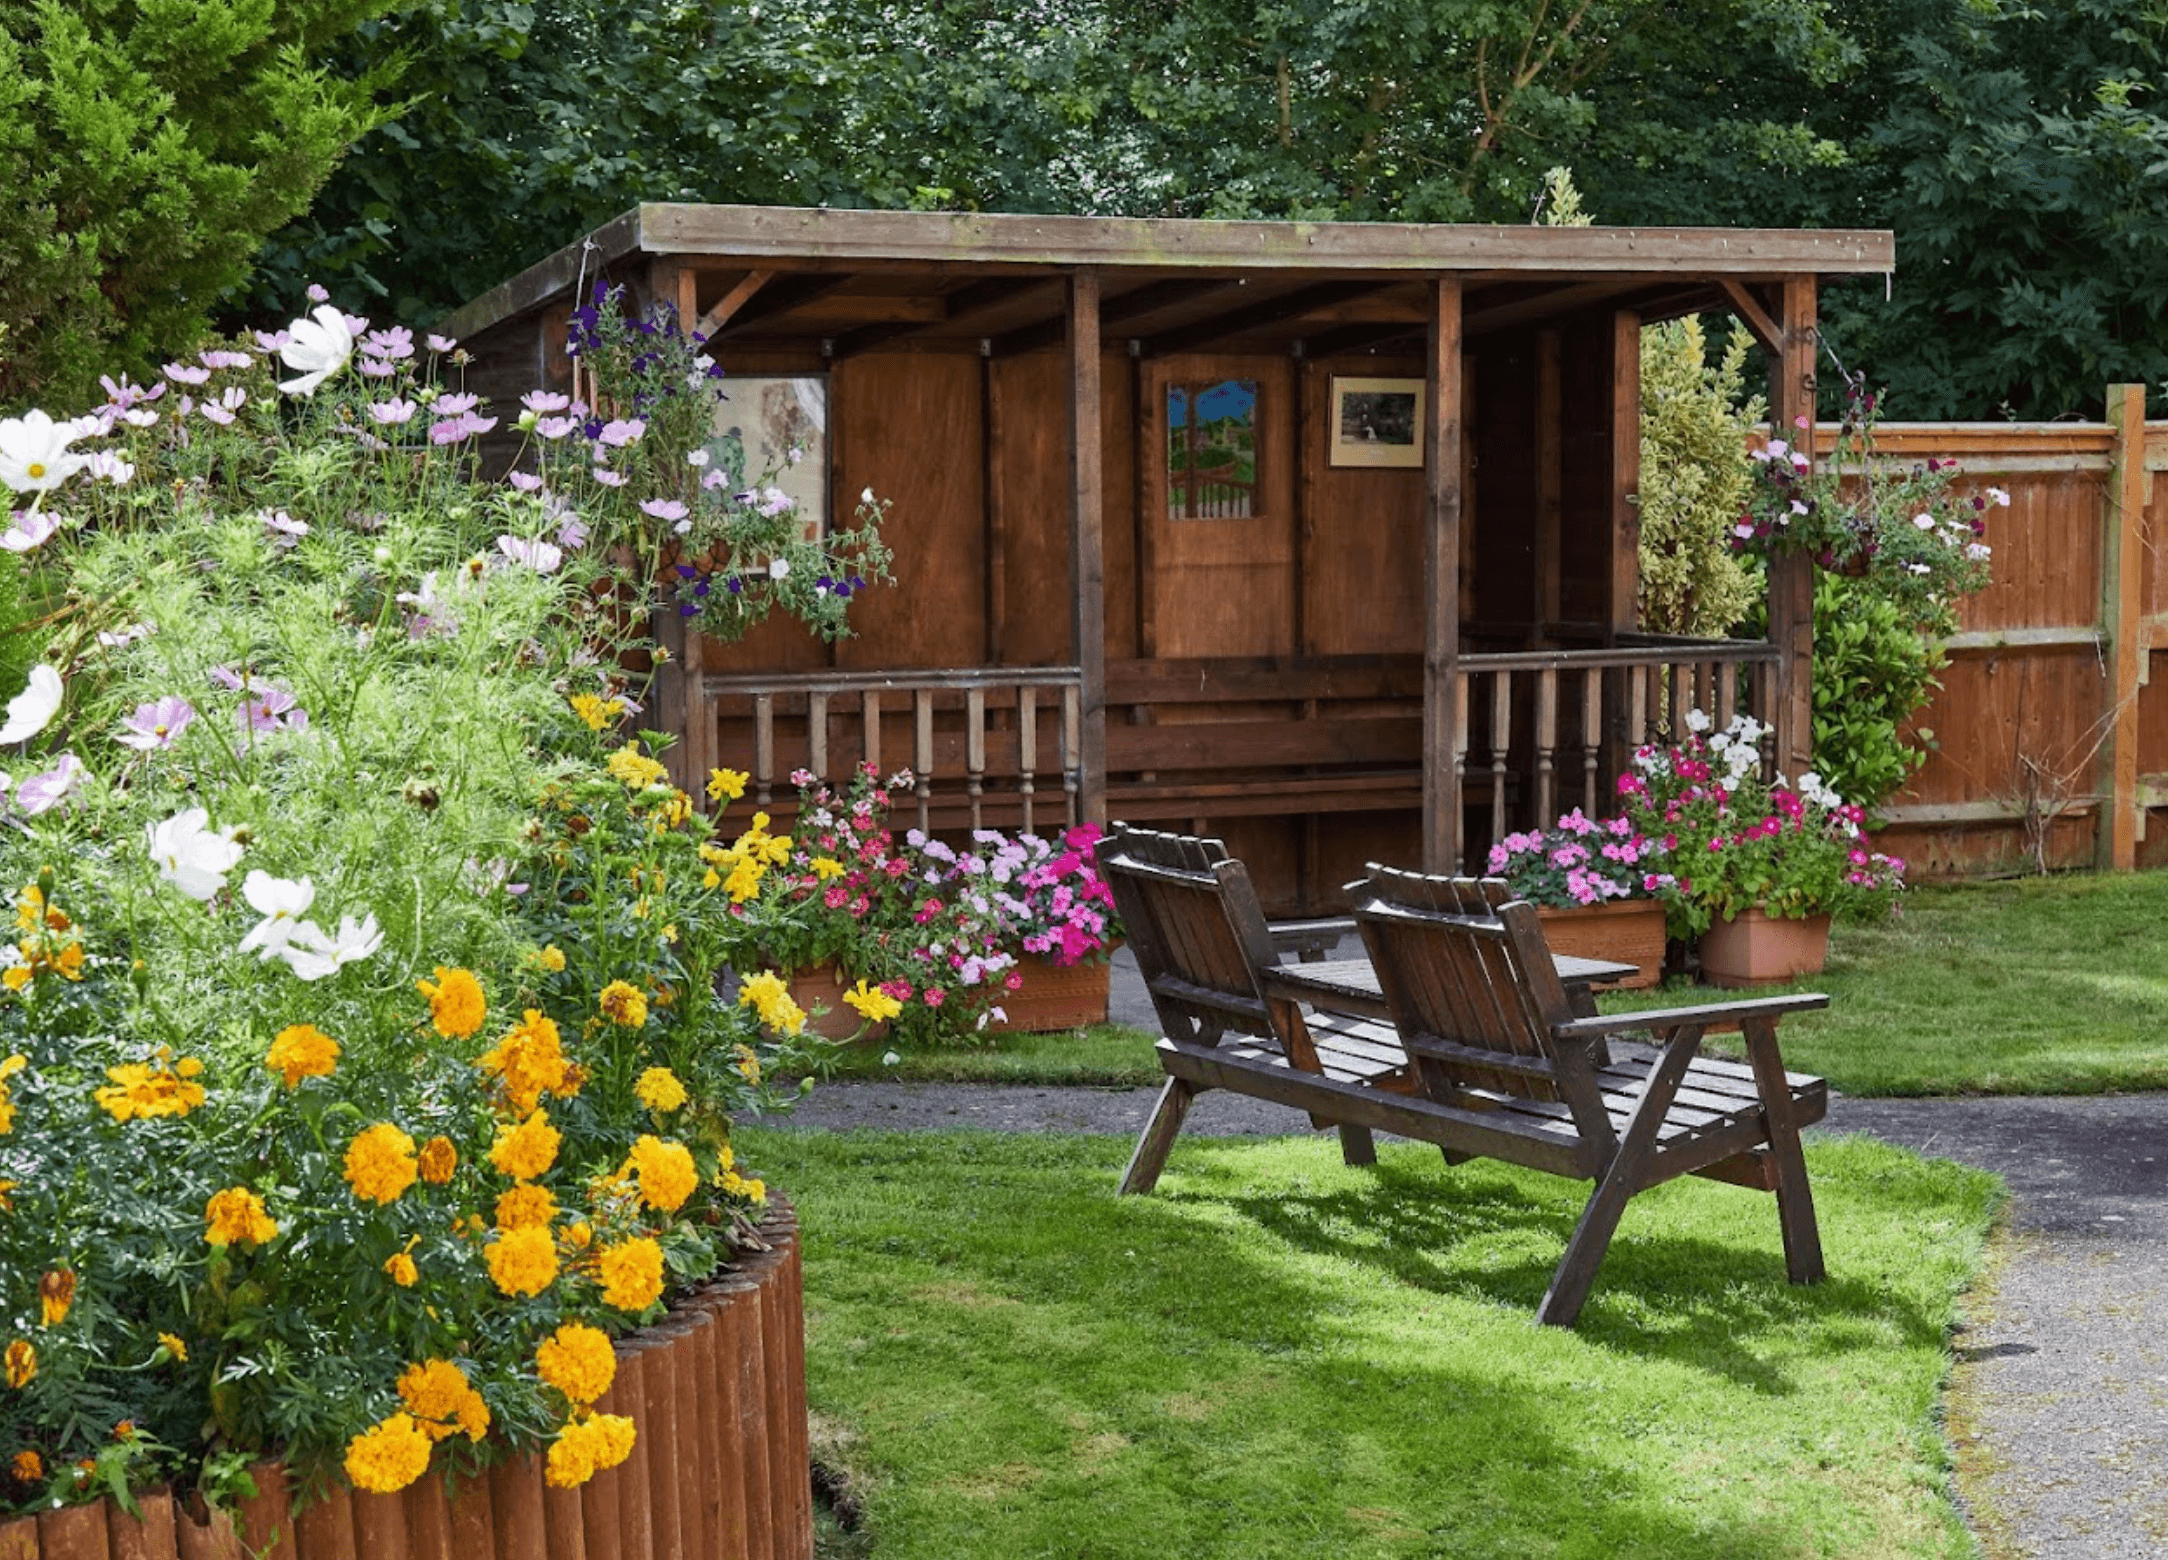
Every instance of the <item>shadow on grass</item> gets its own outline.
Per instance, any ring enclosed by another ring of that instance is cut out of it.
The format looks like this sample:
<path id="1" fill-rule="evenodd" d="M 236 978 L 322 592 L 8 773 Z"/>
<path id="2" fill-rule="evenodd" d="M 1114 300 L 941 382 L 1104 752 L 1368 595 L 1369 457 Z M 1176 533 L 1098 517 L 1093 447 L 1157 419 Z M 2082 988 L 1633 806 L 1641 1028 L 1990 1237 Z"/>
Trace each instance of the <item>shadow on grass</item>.
<path id="1" fill-rule="evenodd" d="M 1819 1357 L 1940 1340 L 1940 1321 L 1859 1281 L 1793 1290 L 1778 1258 L 1690 1236 L 1621 1237 L 1576 1337 L 1537 1329 L 1531 1315 L 1578 1208 L 1578 1183 L 1550 1201 L 1488 1175 L 1385 1167 L 1354 1179 L 1307 1144 L 1186 1144 L 1161 1196 L 1112 1197 L 1124 1145 L 1103 1139 L 801 1133 L 760 1142 L 762 1168 L 796 1195 L 805 1224 L 815 1400 L 856 1423 L 875 1469 L 867 1510 L 883 1557 L 954 1556 L 1599 1555 L 1753 1557 L 1808 1553 L 1937 1552 L 1944 1512 L 1915 1482 L 1908 1542 L 1888 1545 L 1875 1498 L 1847 1516 L 1844 1489 L 1755 1450 L 1788 1436 L 1800 1383 L 1763 1356 Z M 1894 1385 L 1868 1414 L 1870 1439 L 1905 1443 L 1925 1406 Z M 1644 1456 L 1642 1424 L 1659 1424 L 1670 1454 Z M 1745 1458 L 1755 1474 L 1737 1494 L 1720 1470 Z"/>

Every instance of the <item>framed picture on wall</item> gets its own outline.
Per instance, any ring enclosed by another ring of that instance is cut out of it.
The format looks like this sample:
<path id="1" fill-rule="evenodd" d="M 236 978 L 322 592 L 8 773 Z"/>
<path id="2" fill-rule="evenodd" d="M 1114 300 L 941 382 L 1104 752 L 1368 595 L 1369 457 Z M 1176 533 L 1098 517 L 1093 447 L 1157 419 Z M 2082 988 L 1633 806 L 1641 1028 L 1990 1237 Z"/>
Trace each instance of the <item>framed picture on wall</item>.
<path id="1" fill-rule="evenodd" d="M 722 473 L 732 492 L 773 487 L 788 497 L 802 521 L 805 540 L 816 541 L 827 535 L 829 494 L 828 377 L 818 374 L 795 376 L 728 375 L 718 382 L 726 398 L 717 405 L 707 447 L 712 470 Z"/>
<path id="2" fill-rule="evenodd" d="M 1380 378 L 1334 376 L 1331 381 L 1330 462 L 1333 466 L 1416 468 L 1423 466 L 1423 428 L 1425 408 L 1425 383 L 1420 379 Z"/>

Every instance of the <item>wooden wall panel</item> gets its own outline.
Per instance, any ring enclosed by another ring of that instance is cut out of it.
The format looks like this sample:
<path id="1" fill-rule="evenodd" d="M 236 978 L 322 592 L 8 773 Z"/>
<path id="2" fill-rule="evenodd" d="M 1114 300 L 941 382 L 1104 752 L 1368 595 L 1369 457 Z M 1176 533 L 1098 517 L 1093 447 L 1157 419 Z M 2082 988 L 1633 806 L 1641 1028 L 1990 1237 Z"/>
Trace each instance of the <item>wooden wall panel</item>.
<path id="1" fill-rule="evenodd" d="M 1423 645 L 1423 473 L 1421 469 L 1334 467 L 1330 464 L 1331 379 L 1335 376 L 1420 378 L 1423 366 L 1416 358 L 1341 357 L 1302 365 L 1300 375 L 1303 432 L 1297 479 L 1302 485 L 1302 652 L 1325 655 L 1387 652 L 1420 653 Z"/>
<path id="2" fill-rule="evenodd" d="M 883 536 L 893 551 L 894 585 L 868 592 L 852 604 L 856 636 L 838 645 L 835 664 L 846 669 L 980 665 L 986 651 L 984 475 L 978 359 L 947 355 L 890 353 L 866 355 L 837 365 L 831 384 L 831 426 L 838 438 L 832 506 L 842 510 L 867 486 L 892 503 Z"/>
<path id="3" fill-rule="evenodd" d="M 1535 592 L 1535 557 L 1540 491 L 1538 456 L 1543 445 L 1538 426 L 1539 345 L 1534 331 L 1487 337 L 1475 361 L 1469 430 L 1474 456 L 1470 513 L 1480 518 L 1473 528 L 1464 596 L 1468 618 L 1463 627 L 1462 644 L 1472 650 L 1518 650 L 1528 646 Z"/>
<path id="4" fill-rule="evenodd" d="M 1610 606 L 1613 509 L 1613 443 L 1610 399 L 1613 377 L 1613 325 L 1607 312 L 1597 318 L 1571 321 L 1561 332 L 1562 475 L 1560 484 L 1561 608 L 1567 623 L 1599 625 L 1605 623 Z"/>

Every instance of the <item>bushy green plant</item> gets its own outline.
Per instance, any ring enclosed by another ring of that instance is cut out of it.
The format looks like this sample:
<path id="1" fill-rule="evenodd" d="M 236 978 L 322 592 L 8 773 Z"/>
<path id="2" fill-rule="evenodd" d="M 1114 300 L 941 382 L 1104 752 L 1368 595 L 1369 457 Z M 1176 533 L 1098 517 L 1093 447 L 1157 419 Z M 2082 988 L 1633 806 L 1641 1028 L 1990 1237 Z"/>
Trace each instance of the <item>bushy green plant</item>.
<path id="1" fill-rule="evenodd" d="M 1831 787 L 1871 808 L 1902 788 L 1925 763 L 1935 737 L 1932 729 L 1909 724 L 1940 686 L 1939 672 L 1948 663 L 1937 639 L 1925 633 L 1872 581 L 1822 573 L 1816 579 L 1814 594 L 1815 663 L 1812 693 L 1812 734 L 1814 759 Z"/>
<path id="2" fill-rule="evenodd" d="M 713 1271 L 765 1198 L 730 1150 L 731 1115 L 781 1104 L 767 1080 L 811 1059 L 761 985 L 722 981 L 731 921 L 700 857 L 711 826 L 653 756 L 661 739 L 626 729 L 645 690 L 622 671 L 645 616 L 589 537 L 612 524 L 549 489 L 479 481 L 472 440 L 492 422 L 474 400 L 433 384 L 449 350 L 324 309 L 273 338 L 212 348 L 148 388 L 121 380 L 95 414 L 0 421 L 0 478 L 25 501 L 1 541 L 66 582 L 59 634 L 8 708 L 0 740 L 23 746 L 0 835 L 0 882 L 15 905 L 15 940 L 0 956 L 0 1363 L 0 1510 L 95 1496 L 102 1481 L 191 1468 L 211 1454 L 280 1452 L 306 1469 L 338 1460 L 360 1488 L 394 1490 L 440 1459 L 469 1466 L 508 1445 L 548 1451 L 550 1480 L 569 1485 L 625 1456 L 631 1425 L 592 1412 L 615 1332 L 653 1314 L 669 1286 Z"/>
<path id="3" fill-rule="evenodd" d="M 1699 317 L 1689 316 L 1641 332 L 1641 429 L 1639 622 L 1648 632 L 1723 637 L 1760 596 L 1760 581 L 1735 555 L 1728 541 L 1749 491 L 1751 467 L 1746 456 L 1747 439 L 1765 409 L 1761 398 L 1744 396 L 1741 376 L 1751 338 L 1735 328 L 1717 365 L 1710 366 Z"/>

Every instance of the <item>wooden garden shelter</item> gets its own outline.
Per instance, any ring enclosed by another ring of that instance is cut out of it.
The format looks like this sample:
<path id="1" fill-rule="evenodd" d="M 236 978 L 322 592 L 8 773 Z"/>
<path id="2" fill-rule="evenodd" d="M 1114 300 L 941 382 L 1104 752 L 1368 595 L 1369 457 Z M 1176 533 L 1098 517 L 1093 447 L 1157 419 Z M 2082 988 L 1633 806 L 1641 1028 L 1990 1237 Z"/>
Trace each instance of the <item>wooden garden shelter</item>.
<path id="1" fill-rule="evenodd" d="M 645 204 L 512 279 L 444 322 L 474 355 L 468 385 L 500 400 L 573 381 L 563 339 L 575 295 L 602 276 L 674 307 L 749 396 L 783 382 L 812 402 L 811 441 L 839 518 L 865 487 L 887 499 L 897 581 L 853 603 L 854 638 L 832 647 L 774 620 L 735 643 L 683 643 L 661 709 L 688 775 L 724 762 L 753 771 L 757 800 L 781 808 L 797 766 L 835 775 L 862 757 L 917 775 L 904 822 L 1046 828 L 1078 817 L 1149 819 L 1221 833 L 1250 861 L 1274 913 L 1326 909 L 1367 858 L 1449 868 L 1503 831 L 1604 799 L 1624 757 L 1687 705 L 1750 707 L 1776 727 L 1779 764 L 1802 767 L 1809 739 L 1810 581 L 1804 568 L 1779 568 L 1768 643 L 1659 641 L 1637 630 L 1639 328 L 1710 309 L 1742 317 L 1769 354 L 1775 423 L 1813 417 L 1817 279 L 1892 269 L 1888 232 L 1234 222 Z"/>

